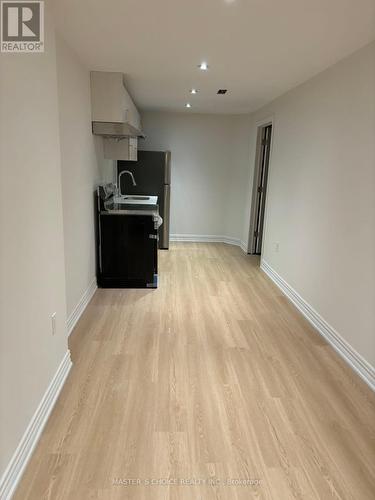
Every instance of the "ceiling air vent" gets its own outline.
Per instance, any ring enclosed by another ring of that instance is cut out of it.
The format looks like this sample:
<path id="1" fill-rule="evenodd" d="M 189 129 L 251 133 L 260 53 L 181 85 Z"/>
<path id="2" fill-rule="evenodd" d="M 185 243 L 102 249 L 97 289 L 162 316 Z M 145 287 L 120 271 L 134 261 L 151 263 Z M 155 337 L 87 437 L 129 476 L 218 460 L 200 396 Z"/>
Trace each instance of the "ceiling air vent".
<path id="1" fill-rule="evenodd" d="M 223 95 L 227 93 L 227 89 L 220 89 L 216 92 L 218 93 L 216 94 Z"/>

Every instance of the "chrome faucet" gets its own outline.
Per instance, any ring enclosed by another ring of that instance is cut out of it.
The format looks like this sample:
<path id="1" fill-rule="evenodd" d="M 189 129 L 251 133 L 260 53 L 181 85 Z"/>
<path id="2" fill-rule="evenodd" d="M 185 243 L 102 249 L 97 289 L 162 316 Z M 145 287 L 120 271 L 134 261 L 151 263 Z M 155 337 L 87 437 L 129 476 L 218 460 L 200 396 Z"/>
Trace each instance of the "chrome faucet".
<path id="1" fill-rule="evenodd" d="M 118 192 L 119 196 L 123 196 L 122 192 L 121 191 L 121 176 L 124 174 L 129 174 L 132 180 L 133 186 L 137 186 L 133 173 L 127 170 L 125 170 L 121 172 L 118 177 Z"/>

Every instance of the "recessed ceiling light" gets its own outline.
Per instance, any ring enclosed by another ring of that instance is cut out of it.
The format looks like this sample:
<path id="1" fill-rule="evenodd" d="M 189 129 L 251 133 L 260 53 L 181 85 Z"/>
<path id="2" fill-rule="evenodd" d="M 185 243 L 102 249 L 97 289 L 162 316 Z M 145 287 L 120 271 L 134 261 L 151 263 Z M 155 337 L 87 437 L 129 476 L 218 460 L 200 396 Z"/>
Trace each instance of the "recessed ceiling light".
<path id="1" fill-rule="evenodd" d="M 190 91 L 191 94 L 197 94 L 198 93 L 198 89 L 192 88 Z"/>
<path id="2" fill-rule="evenodd" d="M 191 108 L 191 104 L 190 103 L 186 103 L 185 106 L 187 108 Z"/>
<path id="3" fill-rule="evenodd" d="M 208 66 L 207 62 L 204 62 L 200 63 L 199 67 L 198 65 L 199 69 L 200 69 L 204 71 L 208 70 Z"/>

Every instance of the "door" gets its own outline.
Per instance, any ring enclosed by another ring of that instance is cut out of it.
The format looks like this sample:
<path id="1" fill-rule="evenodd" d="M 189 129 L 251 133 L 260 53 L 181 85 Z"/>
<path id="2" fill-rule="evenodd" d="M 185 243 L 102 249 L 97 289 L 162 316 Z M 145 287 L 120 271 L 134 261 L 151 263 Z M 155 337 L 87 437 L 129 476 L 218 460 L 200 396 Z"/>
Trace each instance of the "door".
<path id="1" fill-rule="evenodd" d="M 253 206 L 254 214 L 254 220 L 252 240 L 251 253 L 259 255 L 261 254 L 263 235 L 265 210 L 265 206 L 267 185 L 272 131 L 272 125 L 268 125 L 261 128 L 261 135 L 259 147 L 257 175 L 256 178 L 256 183 L 255 206 Z"/>
<path id="2" fill-rule="evenodd" d="M 155 270 L 157 265 L 155 252 L 157 236 L 152 217 L 139 215 L 123 215 L 104 213 L 100 215 L 100 252 L 101 286 L 109 285 L 113 287 L 116 286 L 145 287 L 154 281 Z"/>

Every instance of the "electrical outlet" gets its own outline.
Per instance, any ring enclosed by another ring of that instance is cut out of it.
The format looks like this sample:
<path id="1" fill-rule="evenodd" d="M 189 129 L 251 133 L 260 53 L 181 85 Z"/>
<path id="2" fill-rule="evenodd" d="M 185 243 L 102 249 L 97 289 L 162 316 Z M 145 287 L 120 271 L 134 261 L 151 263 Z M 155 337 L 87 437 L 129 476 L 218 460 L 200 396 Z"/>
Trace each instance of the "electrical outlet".
<path id="1" fill-rule="evenodd" d="M 274 245 L 274 249 L 277 254 L 279 251 L 279 242 L 275 242 Z"/>
<path id="2" fill-rule="evenodd" d="M 54 336 L 56 332 L 56 312 L 54 312 L 51 316 L 51 327 L 52 335 Z"/>

